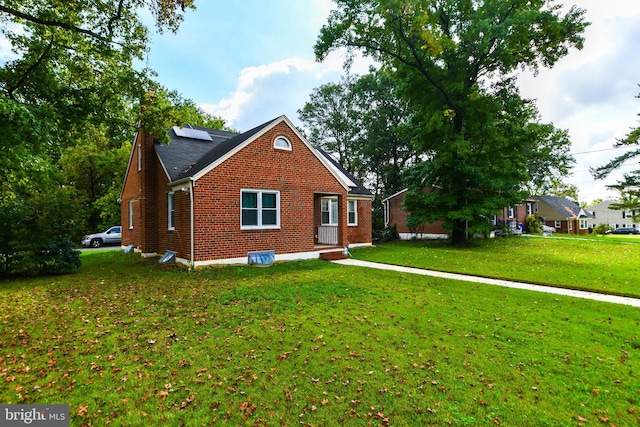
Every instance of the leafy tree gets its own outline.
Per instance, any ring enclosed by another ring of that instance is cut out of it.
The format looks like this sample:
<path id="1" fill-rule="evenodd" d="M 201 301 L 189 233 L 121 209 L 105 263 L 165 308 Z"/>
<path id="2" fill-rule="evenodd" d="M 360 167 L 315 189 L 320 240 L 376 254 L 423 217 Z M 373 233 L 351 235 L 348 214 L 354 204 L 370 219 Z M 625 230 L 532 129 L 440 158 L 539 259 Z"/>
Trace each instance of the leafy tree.
<path id="1" fill-rule="evenodd" d="M 118 201 L 130 153 L 134 127 L 120 135 L 109 135 L 106 124 L 97 126 L 87 126 L 82 134 L 76 136 L 76 140 L 73 145 L 65 149 L 58 163 L 63 173 L 64 185 L 73 187 L 76 192 L 76 199 L 82 205 L 83 220 L 72 237 L 76 242 L 83 233 L 101 230 L 120 223 L 120 205 Z M 150 121 L 147 125 L 147 129 L 155 129 L 161 140 L 168 140 L 166 129 L 174 125 L 190 124 L 219 129 L 225 129 L 225 121 L 203 111 L 190 100 L 182 98 L 176 91 L 169 91 L 156 85 L 153 98 L 149 97 L 149 105 L 141 117 Z M 133 122 L 138 118 L 137 108 L 127 112 L 130 117 L 122 117 L 123 121 Z"/>
<path id="2" fill-rule="evenodd" d="M 309 101 L 298 113 L 310 135 L 309 140 L 336 156 L 348 171 L 359 178 L 375 194 L 373 218 L 373 231 L 384 229 L 384 224 L 381 199 L 404 188 L 402 170 L 415 159 L 408 123 L 408 105 L 397 93 L 393 80 L 384 71 L 371 68 L 369 73 L 361 77 L 349 76 L 336 83 L 331 83 L 314 90 Z"/>
<path id="3" fill-rule="evenodd" d="M 378 198 L 382 199 L 403 189 L 404 185 L 402 174 L 404 168 L 415 161 L 415 154 L 411 144 L 411 131 L 408 125 L 409 110 L 407 103 L 397 93 L 393 79 L 387 73 L 382 70 L 371 69 L 369 73 L 357 79 L 351 86 L 351 90 L 354 96 L 359 119 L 359 126 L 362 131 L 358 146 L 369 177 L 370 186 Z"/>
<path id="4" fill-rule="evenodd" d="M 60 272 L 73 268 L 75 261 L 67 239 L 77 240 L 81 231 L 118 222 L 119 212 L 117 201 L 131 141 L 140 124 L 144 124 L 155 130 L 166 130 L 169 126 L 187 122 L 224 127 L 224 122 L 201 111 L 192 102 L 164 89 L 152 80 L 153 74 L 149 69 L 135 70 L 134 61 L 142 59 L 147 47 L 149 30 L 144 23 L 150 11 L 158 31 L 176 31 L 186 9 L 194 9 L 193 0 L 90 0 L 79 2 L 9 0 L 0 5 L 0 35 L 12 45 L 13 57 L 0 66 L 0 121 L 3 131 L 0 177 L 5 184 L 0 191 L 0 220 L 9 226 L 3 228 L 0 245 L 3 273 Z M 166 134 L 157 132 L 166 141 Z"/>
<path id="5" fill-rule="evenodd" d="M 576 202 L 579 200 L 578 187 L 572 184 L 568 184 L 562 180 L 558 178 L 552 178 L 549 182 L 547 189 L 547 191 L 543 194 L 558 197 L 564 197 L 568 199 Z"/>
<path id="6" fill-rule="evenodd" d="M 416 153 L 427 161 L 413 167 L 406 176 L 410 189 L 406 199 L 409 212 L 429 221 L 440 219 L 451 230 L 453 244 L 466 241 L 468 231 L 484 231 L 488 226 L 488 220 L 498 208 L 522 201 L 524 187 L 533 178 L 526 167 L 532 156 L 553 161 L 547 149 L 541 150 L 540 137 L 554 140 L 548 131 L 532 129 L 536 121 L 532 102 L 522 100 L 514 83 L 516 70 L 528 67 L 535 72 L 542 66 L 551 67 L 572 48 L 583 48 L 582 33 L 587 25 L 583 19 L 584 11 L 573 6 L 563 15 L 560 6 L 541 0 L 488 0 L 476 2 L 452 0 L 336 0 L 337 6 L 322 29 L 315 49 L 316 57 L 321 60 L 333 49 L 345 48 L 350 52 L 361 51 L 379 61 L 392 72 L 398 90 L 410 103 L 413 113 L 410 125 L 417 132 L 414 141 Z M 426 186 L 437 188 L 432 194 L 421 191 Z M 569 147 L 560 145 L 559 151 L 564 154 Z"/>
<path id="7" fill-rule="evenodd" d="M 337 157 L 348 171 L 367 183 L 376 195 L 383 197 L 394 193 L 403 188 L 401 171 L 414 157 L 409 135 L 406 127 L 408 115 L 407 104 L 396 93 L 393 80 L 382 71 L 371 69 L 369 74 L 360 77 L 350 76 L 344 78 L 338 83 L 329 83 L 314 90 L 309 101 L 298 112 L 300 118 L 309 134 L 309 140 Z"/>
<path id="8" fill-rule="evenodd" d="M 359 118 L 351 88 L 353 83 L 353 77 L 347 76 L 337 83 L 329 83 L 316 88 L 310 96 L 310 100 L 298 112 L 299 118 L 304 124 L 308 132 L 308 138 L 311 143 L 319 146 L 328 152 L 336 156 L 339 162 L 351 173 L 362 180 L 367 173 L 363 170 L 363 162 L 359 146 L 359 139 L 362 131 L 358 122 Z"/>
<path id="9" fill-rule="evenodd" d="M 58 163 L 63 173 L 63 182 L 75 189 L 76 199 L 81 206 L 83 220 L 71 236 L 74 241 L 78 241 L 82 234 L 88 231 L 94 232 L 120 223 L 120 205 L 117 201 L 120 191 L 129 156 L 131 145 L 128 140 L 120 141 L 110 139 L 105 135 L 104 127 L 87 127 L 84 134 L 75 144 L 64 151 Z"/>

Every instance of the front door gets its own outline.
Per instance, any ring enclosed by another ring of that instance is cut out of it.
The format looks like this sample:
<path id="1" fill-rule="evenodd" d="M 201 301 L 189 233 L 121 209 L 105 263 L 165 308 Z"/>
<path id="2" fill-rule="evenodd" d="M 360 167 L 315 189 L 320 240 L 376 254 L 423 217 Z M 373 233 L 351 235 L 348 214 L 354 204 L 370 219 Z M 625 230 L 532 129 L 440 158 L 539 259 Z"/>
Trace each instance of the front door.
<path id="1" fill-rule="evenodd" d="M 321 199 L 321 224 L 318 228 L 318 244 L 338 245 L 338 197 L 325 197 Z"/>

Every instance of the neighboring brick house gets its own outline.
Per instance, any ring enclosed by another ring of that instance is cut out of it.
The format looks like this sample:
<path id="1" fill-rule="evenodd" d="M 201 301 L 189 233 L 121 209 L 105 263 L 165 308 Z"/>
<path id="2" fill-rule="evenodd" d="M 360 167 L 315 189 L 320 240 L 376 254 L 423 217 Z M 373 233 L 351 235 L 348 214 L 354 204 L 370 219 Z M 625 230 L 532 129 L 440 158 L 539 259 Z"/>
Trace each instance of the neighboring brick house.
<path id="1" fill-rule="evenodd" d="M 593 224 L 589 223 L 595 219 L 593 215 L 582 208 L 577 204 L 563 197 L 547 196 L 533 196 L 532 199 L 537 201 L 538 207 L 538 215 L 544 224 L 555 228 L 557 232 L 569 234 L 588 234 Z"/>
<path id="2" fill-rule="evenodd" d="M 401 239 L 405 240 L 414 239 L 444 239 L 448 238 L 448 233 L 442 228 L 442 222 L 438 221 L 434 223 L 424 223 L 414 229 L 410 229 L 407 225 L 408 214 L 403 208 L 404 199 L 407 189 L 405 189 L 390 196 L 382 201 L 384 210 L 384 218 L 385 228 L 395 228 Z M 432 191 L 431 189 L 425 189 L 425 192 Z"/>
<path id="3" fill-rule="evenodd" d="M 518 233 L 526 224 L 526 216 L 537 214 L 537 201 L 530 198 L 525 200 L 520 204 L 515 205 L 504 208 L 493 218 L 492 222 L 495 227 L 499 229 L 505 228 L 514 233 Z"/>
<path id="4" fill-rule="evenodd" d="M 442 228 L 442 222 L 426 223 L 422 224 L 414 229 L 410 229 L 407 225 L 408 214 L 402 207 L 407 188 L 383 200 L 385 228 L 395 227 L 401 239 L 434 239 L 447 238 L 449 234 Z M 537 213 L 537 201 L 531 198 L 524 201 L 520 204 L 509 207 L 503 209 L 493 217 L 492 222 L 495 228 L 500 229 L 506 228 L 515 233 L 520 233 L 520 224 L 525 224 L 526 216 Z M 426 188 L 425 192 L 433 191 L 432 189 Z"/>
<path id="5" fill-rule="evenodd" d="M 169 131 L 171 142 L 165 146 L 143 131 L 138 134 L 132 150 L 121 196 L 122 224 L 122 245 L 132 245 L 145 255 L 157 255 L 169 250 L 176 252 L 177 261 L 195 267 L 218 263 L 246 263 L 248 251 L 275 250 L 276 260 L 316 258 L 323 252 L 342 251 L 344 247 L 371 244 L 371 216 L 373 195 L 327 154 L 313 147 L 284 115 L 241 134 L 197 127 L 175 128 Z"/>
<path id="6" fill-rule="evenodd" d="M 638 223 L 634 222 L 633 216 L 638 212 L 610 209 L 610 207 L 615 201 L 607 200 L 586 208 L 587 211 L 594 215 L 593 225 L 606 224 L 615 229 L 620 228 L 625 228 L 630 227 L 637 228 Z"/>

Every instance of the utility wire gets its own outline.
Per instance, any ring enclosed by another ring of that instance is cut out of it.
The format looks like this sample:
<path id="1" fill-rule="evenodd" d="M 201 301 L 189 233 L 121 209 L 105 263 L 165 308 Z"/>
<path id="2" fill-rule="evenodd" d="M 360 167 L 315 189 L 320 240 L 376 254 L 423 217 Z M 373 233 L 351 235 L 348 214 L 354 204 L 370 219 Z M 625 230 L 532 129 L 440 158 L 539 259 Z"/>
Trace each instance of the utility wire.
<path id="1" fill-rule="evenodd" d="M 570 155 L 574 155 L 587 154 L 601 152 L 609 151 L 626 148 L 627 149 L 630 147 L 626 145 L 622 145 L 624 146 L 612 147 L 612 148 L 596 150 L 588 151 L 573 153 L 569 153 Z"/>

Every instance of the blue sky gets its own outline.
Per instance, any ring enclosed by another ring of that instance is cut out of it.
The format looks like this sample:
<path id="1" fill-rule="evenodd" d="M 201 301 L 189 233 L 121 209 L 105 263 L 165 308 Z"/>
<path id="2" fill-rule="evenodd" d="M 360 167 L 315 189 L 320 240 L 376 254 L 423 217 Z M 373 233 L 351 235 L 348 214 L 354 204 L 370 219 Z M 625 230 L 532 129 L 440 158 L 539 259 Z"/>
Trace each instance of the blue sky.
<path id="1" fill-rule="evenodd" d="M 177 34 L 154 35 L 147 64 L 158 73 L 159 82 L 193 100 L 205 110 L 222 117 L 234 128 L 242 132 L 284 113 L 299 126 L 297 110 L 304 105 L 313 89 L 325 83 L 338 80 L 342 74 L 343 59 L 340 54 L 333 54 L 321 64 L 314 61 L 313 47 L 320 30 L 333 6 L 331 0 L 241 0 L 233 2 L 197 1 L 198 10 L 188 13 Z M 624 172 L 638 168 L 637 160 L 626 165 L 606 181 L 593 181 L 588 168 L 600 166 L 622 151 L 610 150 L 616 139 L 624 137 L 632 127 L 638 126 L 640 82 L 640 3 L 636 0 L 559 0 L 564 5 L 576 4 L 587 10 L 587 20 L 593 24 L 587 30 L 584 50 L 572 52 L 550 70 L 542 70 L 536 77 L 524 72 L 520 79 L 521 93 L 526 97 L 536 99 L 544 122 L 553 122 L 557 127 L 569 130 L 572 141 L 572 150 L 577 161 L 572 175 L 567 181 L 578 186 L 581 201 L 589 202 L 598 198 L 613 198 L 617 193 L 606 190 L 604 185 L 614 183 Z M 364 60 L 356 63 L 354 74 L 365 74 L 370 62 Z"/>
<path id="2" fill-rule="evenodd" d="M 315 62 L 313 48 L 320 30 L 333 6 L 332 0 L 246 0 L 226 1 L 196 0 L 197 10 L 188 12 L 178 32 L 153 35 L 146 63 L 158 73 L 157 80 L 163 85 L 194 101 L 206 111 L 223 118 L 235 129 L 244 131 L 285 113 L 298 126 L 297 110 L 303 107 L 313 89 L 325 83 L 338 80 L 343 75 L 342 66 L 344 59 L 339 53 L 332 54 L 322 63 Z M 606 181 L 593 181 L 588 168 L 600 166 L 622 151 L 611 149 L 616 139 L 624 137 L 631 128 L 639 126 L 640 100 L 636 98 L 640 90 L 640 0 L 556 0 L 555 4 L 576 4 L 587 10 L 587 20 L 592 23 L 585 33 L 586 40 L 584 50 L 573 51 L 550 70 L 543 69 L 536 77 L 524 72 L 519 79 L 522 95 L 537 100 L 543 122 L 552 122 L 558 127 L 569 131 L 577 163 L 567 181 L 578 186 L 581 201 L 589 202 L 598 198 L 614 198 L 617 193 L 608 191 L 603 187 L 621 178 L 623 172 L 638 169 L 638 160 L 628 163 Z M 370 63 L 367 59 L 356 62 L 352 70 L 353 74 L 365 74 Z M 7 40 L 0 40 L 0 61 L 8 56 Z"/>
<path id="3" fill-rule="evenodd" d="M 337 54 L 324 64 L 315 63 L 313 48 L 321 27 L 325 22 L 332 5 L 331 1 L 299 0 L 243 0 L 234 2 L 196 2 L 197 10 L 187 14 L 177 34 L 154 35 L 148 57 L 148 65 L 158 72 L 158 80 L 166 87 L 177 90 L 185 97 L 193 100 L 207 111 L 225 118 L 232 127 L 242 131 L 284 114 L 298 124 L 296 111 L 303 106 L 313 88 L 328 82 L 338 80 L 342 74 L 342 60 Z"/>

